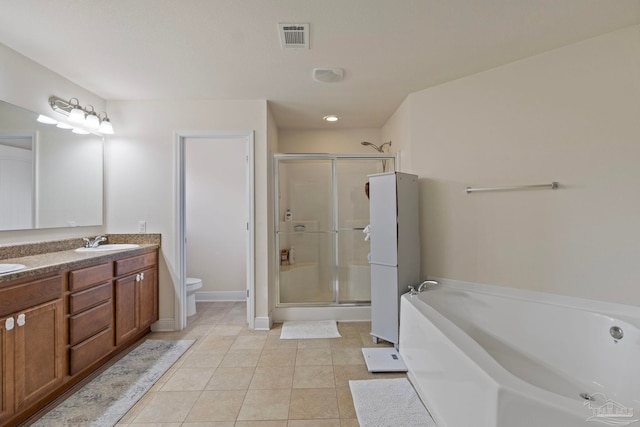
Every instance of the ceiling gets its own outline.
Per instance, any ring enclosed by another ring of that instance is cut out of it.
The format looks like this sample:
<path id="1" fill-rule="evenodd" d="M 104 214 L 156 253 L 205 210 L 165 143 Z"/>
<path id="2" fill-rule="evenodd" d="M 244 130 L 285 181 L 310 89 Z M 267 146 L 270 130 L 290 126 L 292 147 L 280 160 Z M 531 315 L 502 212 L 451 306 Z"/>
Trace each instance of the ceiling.
<path id="1" fill-rule="evenodd" d="M 581 40 L 640 23 L 640 0 L 200 0 L 0 0 L 0 42 L 107 100 L 172 99 L 268 99 L 279 129 L 288 129 L 381 127 L 410 93 Z M 281 49 L 277 23 L 310 23 L 310 50 Z M 344 69 L 344 80 L 337 83 L 320 83 L 311 78 L 314 67 L 339 67 Z M 335 113 L 343 118 L 336 124 L 323 123 L 322 116 Z"/>

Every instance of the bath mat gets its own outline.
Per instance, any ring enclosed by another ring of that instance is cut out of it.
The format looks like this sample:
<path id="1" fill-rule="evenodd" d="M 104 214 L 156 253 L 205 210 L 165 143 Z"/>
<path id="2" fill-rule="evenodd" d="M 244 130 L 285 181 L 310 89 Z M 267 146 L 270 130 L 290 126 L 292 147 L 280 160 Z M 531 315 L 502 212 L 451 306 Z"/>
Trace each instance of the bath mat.
<path id="1" fill-rule="evenodd" d="M 422 403 L 412 386 L 406 378 L 399 378 L 395 379 L 357 380 L 348 381 L 351 391 L 358 421 L 361 427 L 398 427 L 402 426 L 409 427 L 437 427 L 435 423 Z"/>
<path id="2" fill-rule="evenodd" d="M 332 338 L 340 338 L 341 336 L 338 331 L 336 321 L 332 320 L 324 320 L 322 321 L 285 321 L 283 324 L 280 339 L 309 339 Z"/>
<path id="3" fill-rule="evenodd" d="M 114 426 L 128 411 L 177 360 L 195 341 L 191 340 L 179 340 L 175 341 L 161 340 L 147 340 L 140 345 L 65 400 L 44 415 L 31 426 L 35 427 L 55 427 L 68 426 L 101 427 Z"/>

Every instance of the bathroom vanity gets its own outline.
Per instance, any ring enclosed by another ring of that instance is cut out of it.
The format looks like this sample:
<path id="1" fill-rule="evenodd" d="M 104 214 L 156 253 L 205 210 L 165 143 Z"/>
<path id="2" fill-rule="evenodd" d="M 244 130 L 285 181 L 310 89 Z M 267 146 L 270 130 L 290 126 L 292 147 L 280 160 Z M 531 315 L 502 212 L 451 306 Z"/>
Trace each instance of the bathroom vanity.
<path id="1" fill-rule="evenodd" d="M 15 257 L 7 262 L 24 264 L 27 268 L 0 276 L 0 418 L 0 426 L 13 426 L 22 422 L 149 332 L 151 324 L 158 319 L 158 244 L 142 244 L 132 249 L 97 252 L 78 252 L 72 249 Z"/>

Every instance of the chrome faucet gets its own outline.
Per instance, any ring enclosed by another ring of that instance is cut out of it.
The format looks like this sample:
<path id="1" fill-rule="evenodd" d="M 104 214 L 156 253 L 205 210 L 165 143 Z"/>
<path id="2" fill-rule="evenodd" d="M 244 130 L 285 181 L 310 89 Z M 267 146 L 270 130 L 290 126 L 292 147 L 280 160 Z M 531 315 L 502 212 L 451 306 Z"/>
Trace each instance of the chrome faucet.
<path id="1" fill-rule="evenodd" d="M 106 237 L 102 236 L 98 236 L 94 238 L 96 239 L 87 238 L 83 238 L 85 248 L 94 248 L 98 247 L 100 243 L 106 241 L 107 239 Z"/>
<path id="2" fill-rule="evenodd" d="M 409 285 L 408 287 L 411 295 L 416 295 L 426 290 L 428 285 L 439 285 L 439 282 L 431 280 L 426 280 L 421 283 L 420 284 L 417 289 L 413 286 Z"/>
<path id="3" fill-rule="evenodd" d="M 426 290 L 428 285 L 432 285 L 436 286 L 439 285 L 439 282 L 431 280 L 424 280 L 419 286 L 417 290 L 418 294 L 419 293 L 425 290 Z"/>

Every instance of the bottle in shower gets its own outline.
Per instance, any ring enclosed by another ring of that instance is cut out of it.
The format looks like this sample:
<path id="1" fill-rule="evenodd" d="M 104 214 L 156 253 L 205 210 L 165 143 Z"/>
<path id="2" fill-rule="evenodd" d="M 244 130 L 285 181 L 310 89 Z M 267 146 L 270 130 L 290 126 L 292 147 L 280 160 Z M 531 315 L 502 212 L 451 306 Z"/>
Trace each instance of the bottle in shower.
<path id="1" fill-rule="evenodd" d="M 291 246 L 289 250 L 288 257 L 289 265 L 293 265 L 296 263 L 295 256 L 295 247 L 293 246 Z"/>

